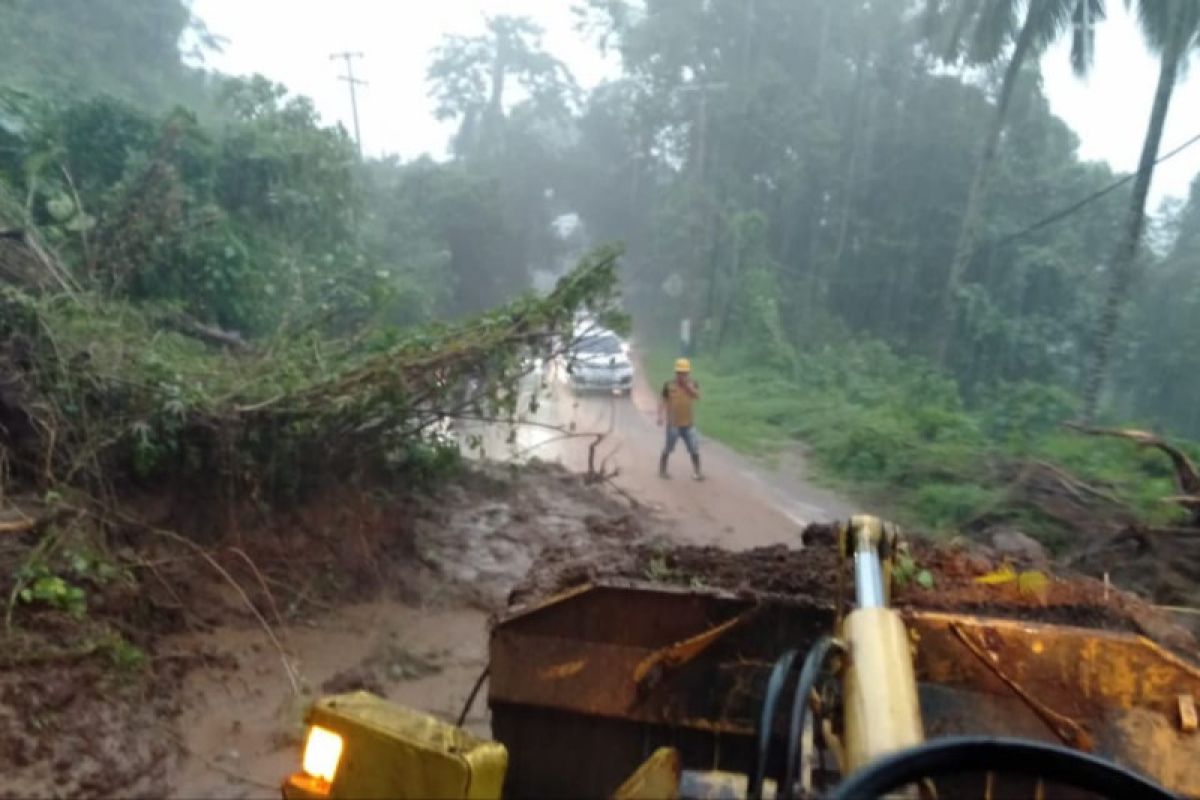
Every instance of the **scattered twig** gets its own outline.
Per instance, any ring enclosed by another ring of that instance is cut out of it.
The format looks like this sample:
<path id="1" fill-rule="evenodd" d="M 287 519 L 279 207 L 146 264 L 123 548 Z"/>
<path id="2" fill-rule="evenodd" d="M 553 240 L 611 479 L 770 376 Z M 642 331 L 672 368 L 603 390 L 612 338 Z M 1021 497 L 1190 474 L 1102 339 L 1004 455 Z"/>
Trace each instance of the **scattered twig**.
<path id="1" fill-rule="evenodd" d="M 462 728 L 467 720 L 470 711 L 480 690 L 490 674 L 490 667 L 486 666 L 473 686 L 456 721 L 456 727 Z"/>
<path id="2" fill-rule="evenodd" d="M 59 164 L 60 170 L 72 195 L 76 214 L 85 214 L 82 199 L 79 194 L 77 187 L 69 170 L 65 164 Z M 80 241 L 82 246 L 87 273 L 90 275 L 94 273 L 95 265 L 95 258 L 86 229 L 79 230 Z"/>
<path id="3" fill-rule="evenodd" d="M 168 539 L 184 546 L 196 553 L 217 572 L 234 590 L 259 623 L 270 641 L 277 651 L 293 692 L 297 696 L 301 694 L 300 680 L 292 665 L 288 654 L 269 623 L 254 604 L 241 586 L 213 556 L 194 542 L 175 532 L 157 527 L 123 514 L 118 511 L 112 511 L 114 515 L 126 524 Z M 100 521 L 106 521 L 100 516 Z"/>
<path id="4" fill-rule="evenodd" d="M 231 547 L 228 551 L 241 558 L 247 565 L 257 580 L 270 606 L 277 625 L 284 626 L 284 621 L 280 614 L 273 595 L 268 587 L 263 575 L 254 562 L 240 547 Z"/>
<path id="5" fill-rule="evenodd" d="M 176 314 L 162 318 L 163 324 L 177 332 L 210 344 L 221 346 L 239 352 L 249 351 L 249 345 L 239 332 L 225 330 L 213 325 L 207 325 L 184 314 Z"/>
<path id="6" fill-rule="evenodd" d="M 37 518 L 27 518 L 16 520 L 10 520 L 0 521 L 0 534 L 21 534 L 29 532 L 40 532 L 70 516 L 75 512 L 68 508 L 62 508 Z"/>
<path id="7" fill-rule="evenodd" d="M 34 529 L 37 525 L 37 521 L 31 519 L 27 520 L 7 521 L 0 522 L 0 534 L 24 533 Z"/>
<path id="8" fill-rule="evenodd" d="M 1086 493 L 1103 500 L 1119 505 L 1120 501 L 1111 495 L 1096 488 L 1048 462 L 1042 461 L 1034 461 L 1035 464 L 1055 477 L 1063 486 L 1069 492 L 1078 500 L 1083 501 L 1081 493 Z"/>
<path id="9" fill-rule="evenodd" d="M 619 476 L 619 470 L 615 470 L 604 479 L 605 484 L 627 501 L 632 509 L 639 510 L 643 508 L 643 503 L 635 496 L 627 490 L 616 484 L 615 478 Z"/>

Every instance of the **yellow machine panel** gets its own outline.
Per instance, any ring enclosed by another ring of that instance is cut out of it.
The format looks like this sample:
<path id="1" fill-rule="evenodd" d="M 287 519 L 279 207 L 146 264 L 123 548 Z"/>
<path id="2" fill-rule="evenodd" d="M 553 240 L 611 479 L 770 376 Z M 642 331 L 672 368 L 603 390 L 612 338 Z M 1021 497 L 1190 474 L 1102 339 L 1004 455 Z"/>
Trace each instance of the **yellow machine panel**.
<path id="1" fill-rule="evenodd" d="M 310 729 L 304 757 L 304 770 L 288 779 L 282 790 L 286 800 L 354 798 L 358 800 L 392 800 L 444 798 L 450 800 L 500 798 L 507 766 L 507 752 L 501 744 L 478 739 L 462 730 L 421 713 L 399 707 L 365 691 L 322 699 L 313 706 L 308 718 Z"/>

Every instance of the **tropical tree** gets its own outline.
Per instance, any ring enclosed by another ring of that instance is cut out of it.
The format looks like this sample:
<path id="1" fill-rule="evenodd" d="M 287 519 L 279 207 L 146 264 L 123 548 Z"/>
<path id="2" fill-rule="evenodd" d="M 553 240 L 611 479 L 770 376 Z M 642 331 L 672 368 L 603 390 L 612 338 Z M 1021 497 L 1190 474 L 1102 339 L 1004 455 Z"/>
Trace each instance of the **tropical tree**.
<path id="1" fill-rule="evenodd" d="M 1131 291 L 1131 304 L 1125 316 L 1124 333 L 1114 347 L 1113 364 L 1113 391 L 1109 402 L 1122 414 L 1148 420 L 1157 426 L 1169 426 L 1189 438 L 1200 438 L 1200 364 L 1200 349 L 1189 345 L 1194 340 L 1196 319 L 1200 319 L 1200 181 L 1193 180 L 1188 201 L 1169 221 L 1169 233 L 1175 238 L 1162 260 L 1149 262 L 1136 291 Z"/>
<path id="2" fill-rule="evenodd" d="M 1127 299 L 1145 226 L 1145 205 L 1159 151 L 1165 121 L 1178 75 L 1185 65 L 1189 54 L 1200 42 L 1200 4 L 1193 0 L 1140 0 L 1137 4 L 1139 24 L 1148 45 L 1159 54 L 1160 66 L 1157 86 L 1122 236 L 1117 245 L 1110 267 L 1110 284 L 1105 297 L 1095 340 L 1093 358 L 1084 383 L 1083 414 L 1089 422 L 1096 414 L 1101 388 L 1108 373 L 1121 311 Z"/>
<path id="3" fill-rule="evenodd" d="M 53 2 L 15 0 L 0 4 L 0 75 L 7 86 L 33 92 L 45 92 L 57 98 L 84 98 L 99 93 L 112 94 L 139 105 L 159 109 L 178 104 L 199 105 L 205 103 L 206 80 L 202 71 L 189 67 L 179 49 L 182 39 L 193 39 L 198 49 L 188 56 L 201 61 L 205 52 L 220 48 L 220 42 L 193 15 L 186 0 L 57 0 Z"/>
<path id="4" fill-rule="evenodd" d="M 978 0 L 971 2 L 928 0 L 926 7 L 927 26 L 933 39 L 946 38 L 945 58 L 977 65 L 996 63 L 1011 47 L 989 126 L 970 186 L 940 309 L 944 329 L 937 342 L 939 358 L 944 363 L 964 274 L 973 256 L 990 180 L 994 172 L 1000 142 L 1016 87 L 1026 64 L 1071 28 L 1073 32 L 1071 62 L 1077 74 L 1084 75 L 1092 62 L 1093 29 L 1086 23 L 1102 20 L 1106 14 L 1104 0 Z"/>
<path id="5" fill-rule="evenodd" d="M 541 42 L 543 30 L 528 18 L 501 15 L 487 19 L 487 33 L 477 36 L 447 35 L 435 50 L 427 74 L 431 97 L 436 101 L 435 114 L 439 120 L 459 120 L 460 125 L 454 148 L 461 155 L 477 150 L 482 145 L 494 145 L 499 136 L 500 125 L 506 115 L 511 82 L 515 81 L 538 110 L 546 116 L 567 115 L 576 89 L 573 78 L 564 64 L 543 50 Z"/>

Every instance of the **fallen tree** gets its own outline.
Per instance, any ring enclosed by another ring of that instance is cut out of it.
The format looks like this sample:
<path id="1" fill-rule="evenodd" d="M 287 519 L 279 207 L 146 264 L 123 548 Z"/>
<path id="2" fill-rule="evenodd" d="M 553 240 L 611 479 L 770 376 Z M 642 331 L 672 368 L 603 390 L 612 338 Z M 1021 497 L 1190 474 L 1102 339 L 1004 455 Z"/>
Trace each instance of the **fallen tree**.
<path id="1" fill-rule="evenodd" d="M 1162 500 L 1181 506 L 1190 514 L 1190 520 L 1187 527 L 1196 529 L 1200 533 L 1200 473 L 1189 457 L 1180 448 L 1169 443 L 1157 435 L 1142 430 L 1098 428 L 1068 422 L 1067 427 L 1087 435 L 1119 438 L 1134 442 L 1141 446 L 1157 449 L 1166 454 L 1171 461 L 1176 481 L 1180 494 Z"/>
<path id="2" fill-rule="evenodd" d="M 70 485 L 95 497 L 116 495 L 124 485 L 200 480 L 226 497 L 295 495 L 333 475 L 338 479 L 402 468 L 414 449 L 428 444 L 439 421 L 462 413 L 515 422 L 519 409 L 518 382 L 537 359 L 550 359 L 570 344 L 575 314 L 582 311 L 611 318 L 615 315 L 617 250 L 607 249 L 588 257 L 545 297 L 527 296 L 491 313 L 457 324 L 440 325 L 402 333 L 371 332 L 349 340 L 327 340 L 313 334 L 269 343 L 256 349 L 212 347 L 158 326 L 155 315 L 131 306 L 90 298 L 78 303 L 9 288 L 0 299 L 0 443 L 13 476 L 44 489 Z"/>

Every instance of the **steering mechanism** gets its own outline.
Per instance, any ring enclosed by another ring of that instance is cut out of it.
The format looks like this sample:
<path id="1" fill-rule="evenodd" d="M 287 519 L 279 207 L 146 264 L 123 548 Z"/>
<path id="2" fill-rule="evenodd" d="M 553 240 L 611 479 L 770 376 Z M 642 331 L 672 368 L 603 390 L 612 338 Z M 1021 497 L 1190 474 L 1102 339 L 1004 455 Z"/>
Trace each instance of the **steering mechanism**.
<path id="1" fill-rule="evenodd" d="M 952 737 L 932 741 L 877 759 L 840 783 L 829 796 L 829 800 L 859 800 L 883 797 L 902 788 L 926 779 L 981 772 L 1037 777 L 1062 786 L 1091 792 L 1100 796 L 1117 799 L 1173 800 L 1176 796 L 1160 786 L 1125 768 L 1106 760 L 1058 745 L 1016 738 L 970 737 Z"/>

